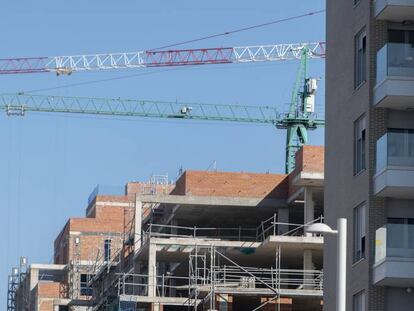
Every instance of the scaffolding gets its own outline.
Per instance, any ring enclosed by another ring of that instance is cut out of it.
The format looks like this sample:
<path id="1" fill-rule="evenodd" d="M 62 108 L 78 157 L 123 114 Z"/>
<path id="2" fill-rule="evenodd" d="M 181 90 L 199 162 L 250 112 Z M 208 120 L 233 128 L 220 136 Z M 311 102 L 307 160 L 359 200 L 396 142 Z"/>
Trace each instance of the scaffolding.
<path id="1" fill-rule="evenodd" d="M 19 262 L 19 267 L 13 267 L 11 273 L 8 277 L 7 303 L 7 311 L 25 310 L 29 310 L 29 299 L 27 289 L 28 284 L 26 283 L 28 268 L 28 261 L 27 257 L 20 257 Z"/>
<path id="2" fill-rule="evenodd" d="M 183 297 L 183 293 L 187 292 L 187 298 L 181 303 L 189 310 L 198 310 L 202 307 L 208 307 L 208 310 L 216 310 L 216 295 L 229 294 L 268 296 L 268 300 L 252 310 L 257 310 L 274 300 L 278 309 L 280 307 L 278 298 L 289 295 L 294 291 L 315 292 L 321 293 L 323 289 L 323 270 L 315 270 L 285 269 L 280 268 L 280 258 L 281 252 L 280 247 L 275 250 L 275 267 L 265 268 L 242 266 L 227 256 L 215 246 L 200 246 L 194 245 L 194 250 L 189 256 L 189 275 L 184 277 L 167 273 L 156 276 L 154 284 L 156 296 L 151 298 L 158 298 Z M 117 280 L 115 287 L 117 291 L 117 297 L 121 297 L 118 302 L 119 310 L 136 310 L 133 303 L 137 303 L 143 297 L 148 297 L 148 293 L 151 289 L 148 280 L 150 276 L 147 274 L 117 273 Z M 136 296 L 135 301 L 130 298 Z"/>
<path id="3" fill-rule="evenodd" d="M 13 267 L 15 268 L 12 268 L 12 273 L 9 275 L 8 280 L 7 302 L 7 311 L 16 311 L 17 309 L 16 302 L 18 286 L 19 286 L 19 273 L 18 268 Z"/>
<path id="4" fill-rule="evenodd" d="M 320 217 L 306 224 L 295 224 L 277 221 L 279 216 L 275 214 L 254 227 L 191 227 L 170 225 L 168 219 L 164 218 L 158 223 L 154 223 L 154 211 L 164 207 L 157 203 L 152 203 L 141 209 L 141 218 L 142 230 L 138 234 L 135 230 L 136 220 L 136 213 L 129 214 L 133 209 L 128 209 L 125 215 L 123 241 L 109 261 L 102 260 L 102 254 L 96 257 L 95 263 L 91 265 L 93 276 L 89 283 L 93 290 L 93 311 L 103 310 L 132 311 L 141 310 L 142 304 L 153 302 L 169 304 L 175 299 L 180 306 L 196 311 L 217 309 L 217 295 L 256 295 L 270 298 L 251 311 L 257 310 L 269 303 L 274 303 L 280 311 L 280 297 L 288 297 L 295 292 L 299 294 L 312 292 L 316 296 L 321 296 L 323 285 L 323 270 L 281 269 L 281 251 L 280 246 L 275 247 L 274 264 L 269 268 L 264 268 L 240 265 L 225 254 L 225 247 L 216 245 L 216 241 L 247 242 L 255 247 L 267 242 L 271 236 L 303 236 L 305 227 L 312 223 L 324 221 Z M 149 244 L 152 238 L 164 239 L 177 238 L 185 244 L 181 246 L 171 245 L 163 249 L 168 252 L 176 251 L 188 254 L 188 275 L 175 274 L 175 269 L 155 269 L 159 272 L 151 276 L 146 265 L 136 266 L 136 258 Z M 243 247 L 242 251 L 248 253 L 251 247 Z"/>

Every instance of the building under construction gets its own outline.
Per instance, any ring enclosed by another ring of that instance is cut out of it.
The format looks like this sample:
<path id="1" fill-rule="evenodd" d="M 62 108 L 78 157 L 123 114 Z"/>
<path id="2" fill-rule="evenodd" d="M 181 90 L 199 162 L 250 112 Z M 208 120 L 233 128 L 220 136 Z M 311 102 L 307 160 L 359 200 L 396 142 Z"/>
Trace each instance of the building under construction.
<path id="1" fill-rule="evenodd" d="M 296 153 L 295 168 L 290 174 L 235 173 L 211 171 L 184 171 L 174 184 L 163 176 L 153 176 L 149 182 L 128 182 L 122 194 L 109 189 L 96 188 L 89 198 L 85 218 L 70 218 L 54 241 L 54 264 L 29 264 L 23 256 L 19 267 L 13 269 L 9 278 L 8 311 L 43 311 L 92 310 L 97 311 L 134 310 L 280 310 L 322 310 L 323 282 L 322 256 L 323 252 L 323 237 L 305 234 L 304 224 L 323 221 L 324 151 L 322 147 L 304 146 Z"/>

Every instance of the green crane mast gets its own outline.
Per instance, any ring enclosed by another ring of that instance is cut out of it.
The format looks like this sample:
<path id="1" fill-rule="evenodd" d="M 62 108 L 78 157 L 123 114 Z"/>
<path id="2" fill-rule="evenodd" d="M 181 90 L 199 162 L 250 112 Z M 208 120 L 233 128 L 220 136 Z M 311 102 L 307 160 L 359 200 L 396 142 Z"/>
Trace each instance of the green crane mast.
<path id="1" fill-rule="evenodd" d="M 276 122 L 276 127 L 280 129 L 287 129 L 286 146 L 285 173 L 289 173 L 294 169 L 295 157 L 296 152 L 300 147 L 308 142 L 307 130 L 314 130 L 319 126 L 324 126 L 324 120 L 318 119 L 315 110 L 315 98 L 317 87 L 317 79 L 308 77 L 308 59 L 309 51 L 305 47 L 302 51 L 300 65 L 296 78 L 295 86 L 292 93 L 292 98 L 288 112 Z"/>

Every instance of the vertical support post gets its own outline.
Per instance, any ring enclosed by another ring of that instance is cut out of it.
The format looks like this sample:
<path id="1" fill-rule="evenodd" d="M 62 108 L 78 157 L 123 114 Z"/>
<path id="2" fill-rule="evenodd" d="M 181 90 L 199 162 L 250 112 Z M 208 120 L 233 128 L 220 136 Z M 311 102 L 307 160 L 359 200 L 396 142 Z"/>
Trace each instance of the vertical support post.
<path id="1" fill-rule="evenodd" d="M 148 296 L 151 297 L 155 297 L 156 295 L 157 278 L 156 259 L 156 244 L 151 243 L 149 244 L 148 265 Z"/>
<path id="2" fill-rule="evenodd" d="M 216 301 L 215 289 L 215 249 L 214 245 L 212 245 L 210 251 L 210 294 L 210 310 L 214 310 L 215 308 L 215 299 Z"/>
<path id="3" fill-rule="evenodd" d="M 304 192 L 304 224 L 308 223 L 314 220 L 314 206 L 313 195 L 313 191 L 310 187 L 305 187 Z M 304 234 L 307 236 L 311 236 L 313 234 L 309 233 Z"/>
<path id="4" fill-rule="evenodd" d="M 142 202 L 136 198 L 135 207 L 135 213 L 134 217 L 135 221 L 134 226 L 134 251 L 135 253 L 139 251 L 142 245 Z"/>
<path id="5" fill-rule="evenodd" d="M 282 209 L 278 209 L 277 216 L 277 221 L 282 223 L 286 223 L 286 225 L 281 225 L 279 224 L 277 228 L 277 234 L 281 235 L 289 231 L 289 225 L 287 225 L 289 222 L 289 209 L 287 208 L 280 208 Z"/>
<path id="6" fill-rule="evenodd" d="M 123 287 L 122 285 L 123 291 L 123 295 L 125 295 L 126 280 L 125 275 L 125 271 L 123 274 Z"/>
<path id="7" fill-rule="evenodd" d="M 310 270 L 314 270 L 315 269 L 313 261 L 313 257 L 312 250 L 304 250 L 303 255 L 303 264 L 304 276 L 303 274 L 304 289 L 313 289 L 314 285 L 313 283 L 314 277 L 313 275 L 309 273 Z"/>
<path id="8" fill-rule="evenodd" d="M 337 268 L 337 306 L 336 311 L 346 311 L 346 268 L 347 244 L 346 246 L 347 240 L 347 218 L 339 218 L 337 221 L 337 228 L 338 232 L 337 236 L 338 240 Z"/>
<path id="9" fill-rule="evenodd" d="M 176 236 L 178 235 L 178 229 L 177 227 L 178 225 L 177 221 L 173 219 L 172 221 L 171 219 L 170 226 L 171 224 L 171 229 L 170 231 L 171 235 Z"/>
<path id="10" fill-rule="evenodd" d="M 165 295 L 165 276 L 163 273 L 162 278 L 162 285 L 161 296 L 164 297 Z"/>

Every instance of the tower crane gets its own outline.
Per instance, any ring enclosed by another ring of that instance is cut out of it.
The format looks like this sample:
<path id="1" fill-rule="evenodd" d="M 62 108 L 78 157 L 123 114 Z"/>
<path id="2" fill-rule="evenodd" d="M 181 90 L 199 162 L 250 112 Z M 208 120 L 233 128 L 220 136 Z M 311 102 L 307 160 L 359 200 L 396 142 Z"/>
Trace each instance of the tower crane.
<path id="1" fill-rule="evenodd" d="M 167 50 L 156 50 L 132 52 L 94 54 L 66 56 L 13 58 L 0 59 L 0 74 L 12 74 L 31 73 L 54 72 L 59 75 L 64 74 L 71 74 L 77 71 L 106 70 L 113 69 L 177 66 L 213 64 L 245 63 L 254 62 L 290 60 L 301 59 L 304 50 L 306 50 L 309 58 L 325 58 L 325 42 L 316 42 L 311 43 L 278 44 L 234 47 L 222 47 L 191 49 Z"/>
<path id="2" fill-rule="evenodd" d="M 22 93 L 18 94 L 0 94 L 0 110 L 4 110 L 9 115 L 23 115 L 27 112 L 42 112 L 75 113 L 101 115 L 202 120 L 234 122 L 262 123 L 274 125 L 277 129 L 287 129 L 286 144 L 285 173 L 290 173 L 294 168 L 295 154 L 298 149 L 308 141 L 307 130 L 313 130 L 324 125 L 324 120 L 319 118 L 315 112 L 315 97 L 317 89 L 317 79 L 308 77 L 308 59 L 325 57 L 325 43 L 321 42 L 311 43 L 283 44 L 238 47 L 174 50 L 143 51 L 128 53 L 114 53 L 68 56 L 0 59 L 0 74 L 10 74 L 54 72 L 58 75 L 69 75 L 77 71 L 154 67 L 239 63 L 292 60 L 301 60 L 288 113 L 279 113 L 275 107 L 260 106 L 213 105 L 193 103 L 164 102 L 118 99 L 30 95 Z"/>

